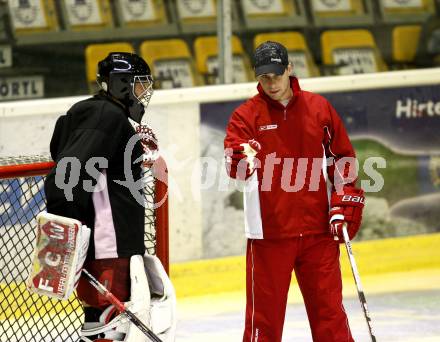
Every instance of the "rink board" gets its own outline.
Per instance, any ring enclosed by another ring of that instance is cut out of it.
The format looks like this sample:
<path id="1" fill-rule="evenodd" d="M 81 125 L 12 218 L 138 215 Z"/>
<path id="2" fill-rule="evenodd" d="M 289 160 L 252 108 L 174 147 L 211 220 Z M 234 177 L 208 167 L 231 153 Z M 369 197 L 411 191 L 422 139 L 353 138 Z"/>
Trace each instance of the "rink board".
<path id="1" fill-rule="evenodd" d="M 440 269 L 440 234 L 428 234 L 424 235 L 357 242 L 353 242 L 353 250 L 361 277 L 371 276 L 380 274 L 385 276 L 397 272 L 404 272 L 434 269 Z M 245 291 L 245 256 L 238 256 L 175 264 L 171 264 L 171 278 L 176 289 L 177 297 L 180 298 L 238 291 Z M 352 281 L 352 276 L 344 245 L 341 245 L 341 266 L 343 278 Z"/>

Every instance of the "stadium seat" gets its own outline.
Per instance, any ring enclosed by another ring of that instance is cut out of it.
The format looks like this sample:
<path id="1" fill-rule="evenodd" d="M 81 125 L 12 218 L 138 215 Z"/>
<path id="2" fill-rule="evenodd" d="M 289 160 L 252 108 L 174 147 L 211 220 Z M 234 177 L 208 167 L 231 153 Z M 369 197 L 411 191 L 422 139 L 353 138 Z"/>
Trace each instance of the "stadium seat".
<path id="1" fill-rule="evenodd" d="M 163 0 L 156 0 L 154 1 L 115 1 L 115 10 L 121 27 L 139 28 L 144 27 L 153 27 L 159 25 L 168 23 L 165 4 Z"/>
<path id="2" fill-rule="evenodd" d="M 175 3 L 178 20 L 182 32 L 186 33 L 215 32 L 216 28 L 216 15 L 217 9 L 215 0 L 196 1 L 176 0 Z"/>
<path id="3" fill-rule="evenodd" d="M 15 35 L 42 33 L 56 31 L 59 29 L 58 21 L 55 10 L 55 4 L 54 0 L 48 0 L 46 1 L 35 1 L 31 3 L 27 2 L 17 1 L 16 2 L 8 1 L 8 8 L 10 21 L 12 26 L 12 30 Z"/>
<path id="4" fill-rule="evenodd" d="M 382 20 L 387 23 L 401 23 L 403 24 L 420 23 L 424 22 L 428 17 L 435 14 L 435 5 L 434 0 L 398 1 L 394 1 L 378 0 L 379 9 L 382 17 Z"/>
<path id="5" fill-rule="evenodd" d="M 303 27 L 308 23 L 303 1 L 279 0 L 273 0 L 269 2 L 263 2 L 244 0 L 240 0 L 240 4 L 243 15 L 244 22 L 246 27 L 260 30 L 273 28 L 280 29 L 282 28 Z"/>
<path id="6" fill-rule="evenodd" d="M 285 46 L 289 55 L 289 59 L 293 64 L 293 73 L 300 78 L 319 76 L 319 71 L 314 61 L 308 46 L 305 41 L 304 37 L 301 33 L 295 32 L 274 32 L 272 33 L 263 33 L 259 34 L 254 37 L 254 48 L 266 41 L 277 41 Z"/>
<path id="7" fill-rule="evenodd" d="M 420 67 L 436 67 L 440 66 L 440 16 L 432 16 L 421 25 L 420 41 L 419 42 L 415 58 L 416 65 Z"/>
<path id="8" fill-rule="evenodd" d="M 155 86 L 164 89 L 184 87 L 190 87 L 202 84 L 200 75 L 196 72 L 194 62 L 188 47 L 184 41 L 180 39 L 169 39 L 167 40 L 149 40 L 142 43 L 140 47 L 140 54 L 149 64 L 152 70 L 155 80 Z"/>
<path id="9" fill-rule="evenodd" d="M 200 73 L 205 79 L 206 84 L 219 84 L 218 71 L 218 54 L 217 37 L 213 36 L 209 36 L 207 37 L 199 37 L 195 40 L 194 45 L 195 55 L 197 68 Z M 233 72 L 233 83 L 239 83 L 248 82 L 252 80 L 251 66 L 248 58 L 238 37 L 232 35 Z"/>
<path id="10" fill-rule="evenodd" d="M 405 25 L 403 26 L 397 26 L 393 28 L 392 35 L 392 51 L 393 61 L 399 63 L 410 63 L 414 62 L 414 60 L 420 39 L 421 27 L 420 25 Z"/>
<path id="11" fill-rule="evenodd" d="M 365 73 L 384 71 L 388 69 L 382 58 L 379 50 L 372 35 L 369 31 L 361 29 L 356 30 L 332 30 L 324 31 L 321 36 L 321 44 L 323 64 L 334 68 L 337 74 L 344 75 L 348 74 Z"/>
<path id="12" fill-rule="evenodd" d="M 103 60 L 111 52 L 129 52 L 134 53 L 134 48 L 130 43 L 122 42 L 115 42 L 117 43 L 99 44 L 92 44 L 87 46 L 85 50 L 86 73 L 87 83 L 88 83 L 90 92 L 92 93 L 99 89 L 99 87 L 96 82 L 97 65 L 99 61 Z"/>
<path id="13" fill-rule="evenodd" d="M 374 18 L 372 6 L 372 1 L 355 0 L 337 1 L 333 1 L 311 0 L 311 12 L 315 26 L 338 27 L 350 27 L 362 25 L 371 24 L 374 22 Z"/>
<path id="14" fill-rule="evenodd" d="M 109 28 L 113 27 L 113 21 L 112 12 L 109 0 L 91 1 L 76 1 L 72 4 L 70 1 L 64 0 L 59 1 L 62 14 L 67 28 L 72 31 L 97 30 L 95 29 Z"/>

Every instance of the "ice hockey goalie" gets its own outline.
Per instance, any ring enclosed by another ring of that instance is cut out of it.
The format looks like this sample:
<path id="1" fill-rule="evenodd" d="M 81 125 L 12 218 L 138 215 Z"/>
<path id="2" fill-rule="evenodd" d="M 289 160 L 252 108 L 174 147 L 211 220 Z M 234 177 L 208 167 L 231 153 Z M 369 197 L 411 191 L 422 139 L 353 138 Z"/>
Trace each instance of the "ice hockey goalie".
<path id="1" fill-rule="evenodd" d="M 145 167 L 151 166 L 157 155 L 157 141 L 151 129 L 140 126 L 144 112 L 153 93 L 153 80 L 149 65 L 139 55 L 122 52 L 113 52 L 98 63 L 97 82 L 101 89 L 96 95 L 76 103 L 57 120 L 50 145 L 51 155 L 56 164 L 46 178 L 44 186 L 49 213 L 77 220 L 83 225 L 90 228 L 90 240 L 84 267 L 100 282 L 121 301 L 126 303 L 155 332 L 165 341 L 174 341 L 175 318 L 174 314 L 175 298 L 173 288 L 157 257 L 145 255 L 144 234 L 144 203 L 137 197 L 142 191 L 127 184 L 127 175 L 131 176 L 130 183 L 136 186 L 142 184 Z M 77 294 L 84 306 L 85 318 L 83 337 L 84 341 L 114 341 L 135 342 L 146 341 L 137 329 L 118 314 L 112 305 L 91 286 L 82 276 L 77 287 Z"/>

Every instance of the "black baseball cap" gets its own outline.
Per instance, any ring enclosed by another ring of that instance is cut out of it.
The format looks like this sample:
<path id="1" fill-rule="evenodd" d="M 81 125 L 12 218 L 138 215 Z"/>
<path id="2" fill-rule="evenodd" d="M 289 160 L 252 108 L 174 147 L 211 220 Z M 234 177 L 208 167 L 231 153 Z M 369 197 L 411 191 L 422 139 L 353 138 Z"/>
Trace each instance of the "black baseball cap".
<path id="1" fill-rule="evenodd" d="M 273 73 L 279 75 L 283 74 L 288 65 L 288 56 L 286 48 L 281 44 L 277 42 L 271 41 L 266 41 L 257 47 L 254 54 L 254 58 L 255 64 L 254 63 L 255 76 L 259 76 L 263 74 Z"/>

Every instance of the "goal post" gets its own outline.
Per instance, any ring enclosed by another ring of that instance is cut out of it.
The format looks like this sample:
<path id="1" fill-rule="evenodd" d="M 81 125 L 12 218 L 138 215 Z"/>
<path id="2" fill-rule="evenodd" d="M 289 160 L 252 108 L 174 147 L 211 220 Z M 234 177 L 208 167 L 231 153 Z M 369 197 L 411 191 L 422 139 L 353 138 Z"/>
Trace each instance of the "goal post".
<path id="1" fill-rule="evenodd" d="M 51 341 L 78 341 L 83 320 L 83 311 L 82 306 L 75 294 L 65 301 L 61 301 L 29 293 L 24 283 L 28 273 L 35 236 L 36 215 L 45 209 L 44 180 L 46 174 L 56 165 L 48 156 L 27 156 L 25 157 L 0 157 L 0 341 L 26 341 L 30 342 Z M 168 214 L 168 193 L 166 164 L 164 159 L 159 158 L 150 169 L 145 167 L 143 177 L 145 186 L 143 190 L 145 207 L 145 230 L 144 239 L 147 252 L 156 255 L 161 261 L 167 273 L 169 269 Z M 160 172 L 160 177 L 156 177 L 156 172 Z"/>

